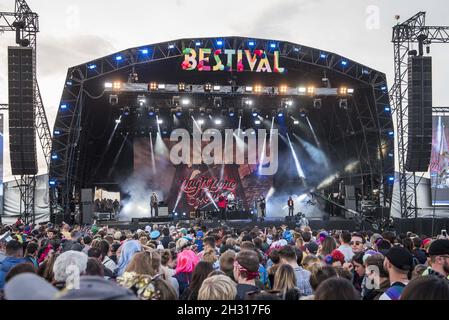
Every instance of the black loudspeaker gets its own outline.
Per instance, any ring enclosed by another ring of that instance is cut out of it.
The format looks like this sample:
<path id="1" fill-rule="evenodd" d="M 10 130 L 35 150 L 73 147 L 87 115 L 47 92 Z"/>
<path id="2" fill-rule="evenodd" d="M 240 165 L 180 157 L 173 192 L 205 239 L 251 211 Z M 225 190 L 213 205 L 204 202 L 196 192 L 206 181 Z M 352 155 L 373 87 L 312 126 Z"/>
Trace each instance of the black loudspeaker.
<path id="1" fill-rule="evenodd" d="M 9 125 L 10 147 L 11 167 L 13 175 L 36 175 L 38 170 L 36 148 L 35 116 L 34 81 L 34 72 L 33 49 L 26 47 L 8 47 L 8 75 L 9 97 Z"/>
<path id="2" fill-rule="evenodd" d="M 81 206 L 82 217 L 81 222 L 82 220 L 82 224 L 92 224 L 93 222 L 94 209 L 93 196 L 93 190 L 91 189 L 82 189 L 81 192 L 81 200 L 82 208 Z"/>
<path id="3" fill-rule="evenodd" d="M 409 85 L 408 94 L 408 141 L 407 154 L 405 166 L 408 171 L 413 172 L 427 172 L 430 162 L 432 143 L 432 62 L 431 57 L 417 56 L 410 56 L 408 61 L 409 67 L 408 81 Z"/>

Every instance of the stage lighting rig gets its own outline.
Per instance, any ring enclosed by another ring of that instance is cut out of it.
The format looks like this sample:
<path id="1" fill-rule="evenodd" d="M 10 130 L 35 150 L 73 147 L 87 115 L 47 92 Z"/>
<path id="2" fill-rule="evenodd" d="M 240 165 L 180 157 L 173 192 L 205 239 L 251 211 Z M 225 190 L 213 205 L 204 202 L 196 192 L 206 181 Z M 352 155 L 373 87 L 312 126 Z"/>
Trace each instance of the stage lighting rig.
<path id="1" fill-rule="evenodd" d="M 216 108 L 220 108 L 222 105 L 222 98 L 220 97 L 214 97 L 213 100 L 213 106 Z"/>
<path id="2" fill-rule="evenodd" d="M 211 92 L 213 88 L 212 84 L 210 83 L 206 83 L 204 86 L 204 91 L 207 92 Z"/>
<path id="3" fill-rule="evenodd" d="M 288 108 L 293 106 L 294 104 L 292 99 L 287 98 L 283 98 L 282 100 L 281 98 L 281 108 Z"/>
<path id="4" fill-rule="evenodd" d="M 159 88 L 158 84 L 155 82 L 151 82 L 148 87 L 149 91 L 157 91 Z"/>
<path id="5" fill-rule="evenodd" d="M 143 95 L 139 95 L 137 98 L 138 103 L 139 107 L 145 107 L 147 102 L 147 100 L 145 96 Z"/>
<path id="6" fill-rule="evenodd" d="M 119 100 L 118 95 L 110 95 L 109 98 L 109 104 L 113 106 L 118 104 Z"/>
<path id="7" fill-rule="evenodd" d="M 179 92 L 183 92 L 186 91 L 186 87 L 185 83 L 182 82 L 178 84 L 178 90 Z"/>
<path id="8" fill-rule="evenodd" d="M 253 101 L 249 98 L 242 98 L 242 106 L 245 107 L 251 106 L 253 105 Z"/>
<path id="9" fill-rule="evenodd" d="M 318 98 L 316 99 L 314 99 L 313 103 L 313 107 L 316 109 L 321 109 L 322 105 L 322 99 Z"/>
<path id="10" fill-rule="evenodd" d="M 279 93 L 282 94 L 286 94 L 288 90 L 288 87 L 285 85 L 283 85 L 279 87 Z"/>
<path id="11" fill-rule="evenodd" d="M 341 109 L 348 110 L 348 100 L 346 99 L 340 99 L 339 104 L 339 106 Z"/>

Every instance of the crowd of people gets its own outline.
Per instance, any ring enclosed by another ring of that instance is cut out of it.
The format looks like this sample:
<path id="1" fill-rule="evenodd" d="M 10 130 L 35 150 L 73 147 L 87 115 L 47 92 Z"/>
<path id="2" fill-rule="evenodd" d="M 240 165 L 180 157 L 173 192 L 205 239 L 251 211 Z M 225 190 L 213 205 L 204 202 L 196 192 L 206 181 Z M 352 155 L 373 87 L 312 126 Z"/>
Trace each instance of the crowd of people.
<path id="1" fill-rule="evenodd" d="M 153 225 L 134 231 L 97 226 L 61 225 L 57 226 L 50 223 L 41 225 L 27 225 L 19 221 L 13 225 L 0 227 L 0 299 L 15 300 L 76 299 L 97 300 L 347 300 L 390 300 L 449 299 L 449 239 L 441 236 L 433 238 L 412 233 L 400 234 L 389 231 L 384 233 L 312 230 L 308 227 L 289 229 L 286 225 L 276 228 L 245 227 L 241 230 L 224 226 L 209 228 L 199 225 Z"/>

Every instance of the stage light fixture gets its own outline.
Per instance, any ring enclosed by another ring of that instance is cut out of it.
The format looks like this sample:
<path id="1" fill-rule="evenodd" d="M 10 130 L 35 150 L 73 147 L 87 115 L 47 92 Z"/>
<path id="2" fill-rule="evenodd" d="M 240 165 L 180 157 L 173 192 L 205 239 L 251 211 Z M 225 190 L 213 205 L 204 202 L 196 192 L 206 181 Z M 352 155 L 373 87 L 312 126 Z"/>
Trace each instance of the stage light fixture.
<path id="1" fill-rule="evenodd" d="M 244 110 L 240 109 L 238 111 L 238 115 L 241 119 L 243 116 L 243 111 Z"/>
<path id="2" fill-rule="evenodd" d="M 117 55 L 115 58 L 116 61 L 118 62 L 123 60 L 123 57 L 121 55 Z"/>
<path id="3" fill-rule="evenodd" d="M 109 97 L 109 101 L 110 105 L 117 105 L 119 101 L 118 95 L 110 95 Z"/>
<path id="4" fill-rule="evenodd" d="M 213 104 L 215 108 L 220 108 L 222 105 L 222 98 L 220 97 L 214 97 L 213 100 Z"/>
<path id="5" fill-rule="evenodd" d="M 305 117 L 307 116 L 307 110 L 303 108 L 301 108 L 300 111 L 300 116 L 304 118 Z"/>
<path id="6" fill-rule="evenodd" d="M 345 67 L 346 65 L 347 67 L 348 62 L 346 60 L 342 60 L 341 63 L 341 65 Z"/>
<path id="7" fill-rule="evenodd" d="M 63 105 L 60 105 L 60 109 L 63 111 L 67 110 L 68 108 L 69 107 L 65 104 L 61 104 Z"/>
<path id="8" fill-rule="evenodd" d="M 202 116 L 204 116 L 206 112 L 206 109 L 204 107 L 200 107 L 202 108 L 199 108 L 199 111 Z"/>
<path id="9" fill-rule="evenodd" d="M 157 122 L 159 124 L 163 124 L 163 120 L 162 119 L 158 119 Z"/>
<path id="10" fill-rule="evenodd" d="M 315 87 L 311 87 L 313 86 L 307 88 L 307 93 L 310 95 L 314 95 L 315 91 Z"/>
<path id="11" fill-rule="evenodd" d="M 280 118 L 282 118 L 284 116 L 284 112 L 282 110 L 278 110 L 277 112 L 277 116 Z"/>
<path id="12" fill-rule="evenodd" d="M 51 179 L 50 181 L 49 179 L 49 185 L 52 186 L 56 186 L 57 183 L 56 180 Z"/>
<path id="13" fill-rule="evenodd" d="M 354 93 L 354 89 L 352 88 L 348 88 L 347 91 L 348 94 L 353 94 Z"/>
<path id="14" fill-rule="evenodd" d="M 198 42 L 195 42 L 196 47 L 197 46 L 201 46 L 201 42 L 200 41 L 196 41 Z"/>
<path id="15" fill-rule="evenodd" d="M 260 125 L 261 123 L 261 121 L 259 120 L 255 120 L 255 122 L 253 122 L 257 125 Z"/>
<path id="16" fill-rule="evenodd" d="M 270 46 L 270 48 L 274 49 L 275 47 L 276 49 L 276 44 L 275 43 L 271 43 Z"/>
<path id="17" fill-rule="evenodd" d="M 151 107 L 153 108 L 149 108 L 148 113 L 149 116 L 151 117 L 155 115 L 155 108 Z"/>
<path id="18" fill-rule="evenodd" d="M 307 91 L 308 90 L 304 87 L 298 87 L 298 92 L 301 94 L 305 94 Z"/>
<path id="19" fill-rule="evenodd" d="M 300 50 L 300 48 L 296 47 L 294 49 L 295 52 L 299 52 Z"/>
<path id="20" fill-rule="evenodd" d="M 149 85 L 149 91 L 154 91 L 158 90 L 159 87 L 157 83 L 155 82 L 151 82 Z"/>
<path id="21" fill-rule="evenodd" d="M 110 82 L 105 82 L 104 87 L 107 88 L 112 88 L 113 86 L 114 85 Z"/>
<path id="22" fill-rule="evenodd" d="M 293 101 L 292 99 L 284 98 L 281 101 L 281 107 L 284 108 L 288 108 L 293 106 Z"/>
<path id="23" fill-rule="evenodd" d="M 146 55 L 147 54 L 149 53 L 149 50 L 145 48 L 146 49 L 141 49 L 140 51 L 141 53 Z"/>
<path id="24" fill-rule="evenodd" d="M 249 40 L 248 45 L 251 47 L 255 46 L 255 42 L 254 41 L 250 41 Z"/>
<path id="25" fill-rule="evenodd" d="M 161 90 L 165 90 L 166 86 L 165 84 L 158 84 L 158 89 Z"/>
<path id="26" fill-rule="evenodd" d="M 342 95 L 346 95 L 348 90 L 347 89 L 346 87 L 340 87 L 339 90 L 339 94 Z"/>
<path id="27" fill-rule="evenodd" d="M 258 115 L 258 110 L 256 109 L 252 109 L 252 115 L 253 117 L 257 117 Z"/>
<path id="28" fill-rule="evenodd" d="M 180 106 L 180 97 L 178 96 L 173 96 L 172 101 L 172 106 L 176 107 Z"/>
<path id="29" fill-rule="evenodd" d="M 348 108 L 348 100 L 346 99 L 340 99 L 339 103 L 339 107 L 342 109 L 347 110 Z"/>
<path id="30" fill-rule="evenodd" d="M 395 178 L 393 177 L 395 176 L 390 176 L 389 178 L 388 176 L 388 180 L 390 183 L 394 183 Z"/>
<path id="31" fill-rule="evenodd" d="M 168 47 L 168 49 L 173 49 L 176 47 L 172 44 L 171 43 Z"/>
<path id="32" fill-rule="evenodd" d="M 203 125 L 205 121 L 202 119 L 200 119 L 196 122 L 200 125 Z"/>
<path id="33" fill-rule="evenodd" d="M 145 96 L 141 95 L 140 94 L 137 98 L 138 104 L 140 107 L 144 107 L 145 106 L 147 101 Z"/>
<path id="34" fill-rule="evenodd" d="M 246 86 L 245 89 L 246 92 L 252 92 L 253 91 L 253 87 L 251 86 Z"/>
<path id="35" fill-rule="evenodd" d="M 61 131 L 59 130 L 54 130 L 54 136 L 57 136 L 61 134 Z"/>
<path id="36" fill-rule="evenodd" d="M 230 108 L 228 111 L 229 112 L 229 116 L 234 117 L 235 115 L 235 109 L 234 108 Z"/>
<path id="37" fill-rule="evenodd" d="M 207 92 L 211 92 L 213 87 L 212 84 L 208 83 L 207 82 L 204 86 L 204 91 Z"/>
<path id="38" fill-rule="evenodd" d="M 216 42 L 217 46 L 222 46 L 223 45 L 223 41 L 221 40 L 217 40 Z"/>
<path id="39" fill-rule="evenodd" d="M 279 87 L 279 93 L 282 94 L 286 94 L 288 89 L 289 88 L 285 85 L 283 85 Z"/>
<path id="40" fill-rule="evenodd" d="M 123 110 L 123 115 L 125 116 L 129 116 L 130 114 L 130 108 L 128 107 L 124 107 Z"/>
<path id="41" fill-rule="evenodd" d="M 262 91 L 262 86 L 260 85 L 255 85 L 254 88 L 254 92 L 257 93 L 261 93 Z"/>
<path id="42" fill-rule="evenodd" d="M 178 84 L 178 91 L 182 92 L 186 90 L 186 86 L 184 82 L 183 84 L 182 82 Z"/>
<path id="43" fill-rule="evenodd" d="M 221 86 L 217 85 L 214 85 L 213 87 L 213 91 L 217 92 L 221 90 Z"/>
<path id="44" fill-rule="evenodd" d="M 389 106 L 385 106 L 387 107 L 384 107 L 384 111 L 388 113 L 391 112 L 391 108 Z"/>
<path id="45" fill-rule="evenodd" d="M 217 119 L 214 121 L 215 125 L 221 125 L 222 124 L 222 120 L 221 119 Z"/>
<path id="46" fill-rule="evenodd" d="M 113 83 L 113 89 L 116 90 L 120 90 L 121 88 L 121 82 L 117 82 L 119 81 Z"/>
<path id="47" fill-rule="evenodd" d="M 253 102 L 251 99 L 247 98 L 243 98 L 242 101 L 243 106 L 250 106 L 254 103 Z"/>
<path id="48" fill-rule="evenodd" d="M 327 58 L 327 54 L 325 53 L 320 53 L 320 58 L 322 59 L 326 59 Z"/>
<path id="49" fill-rule="evenodd" d="M 389 131 L 388 134 L 390 136 L 394 136 L 394 131 Z"/>
<path id="50" fill-rule="evenodd" d="M 96 69 L 97 65 L 96 67 L 96 64 L 92 64 L 88 66 L 88 69 L 92 70 Z"/>
<path id="51" fill-rule="evenodd" d="M 121 123 L 121 119 L 119 118 L 120 119 L 116 119 L 115 122 L 116 124 L 120 124 Z"/>
<path id="52" fill-rule="evenodd" d="M 313 103 L 313 107 L 316 109 L 321 109 L 322 107 L 322 99 L 314 99 Z"/>
<path id="53" fill-rule="evenodd" d="M 177 117 L 181 117 L 182 115 L 182 108 L 178 108 L 180 107 L 176 108 L 173 110 L 171 111 L 174 112 Z"/>
<path id="54" fill-rule="evenodd" d="M 190 100 L 188 98 L 184 98 L 181 100 L 181 104 L 184 106 L 186 106 L 190 104 Z"/>
<path id="55" fill-rule="evenodd" d="M 294 122 L 294 125 L 299 125 L 299 121 L 298 120 L 294 120 L 293 124 Z"/>
<path id="56" fill-rule="evenodd" d="M 58 159 L 58 155 L 55 153 L 53 153 L 51 157 L 52 160 L 57 160 Z"/>

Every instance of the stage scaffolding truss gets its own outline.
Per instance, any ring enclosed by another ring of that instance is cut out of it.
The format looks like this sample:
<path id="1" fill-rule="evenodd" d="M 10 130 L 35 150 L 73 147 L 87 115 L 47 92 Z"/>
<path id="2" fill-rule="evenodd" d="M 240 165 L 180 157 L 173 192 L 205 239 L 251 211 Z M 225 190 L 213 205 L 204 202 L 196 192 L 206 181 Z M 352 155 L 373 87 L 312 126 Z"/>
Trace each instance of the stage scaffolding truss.
<path id="1" fill-rule="evenodd" d="M 395 71 L 394 83 L 391 89 L 390 93 L 392 104 L 392 110 L 396 115 L 397 124 L 396 133 L 398 147 L 400 212 L 402 218 L 415 218 L 418 216 L 417 191 L 417 187 L 423 175 L 423 173 L 419 178 L 416 173 L 408 174 L 405 165 L 408 142 L 408 91 L 409 89 L 408 76 L 409 69 L 408 60 L 409 55 L 414 45 L 418 45 L 419 53 L 422 56 L 425 45 L 429 54 L 431 44 L 443 44 L 449 42 L 449 26 L 426 26 L 425 19 L 425 12 L 420 12 L 409 19 L 402 23 L 399 23 L 393 27 L 392 40 L 394 47 L 394 73 Z"/>
<path id="2" fill-rule="evenodd" d="M 273 53 L 272 41 L 268 40 L 231 37 L 220 38 L 183 39 L 129 49 L 73 67 L 68 69 L 59 110 L 54 129 L 52 152 L 58 154 L 58 159 L 50 163 L 50 197 L 52 213 L 62 216 L 69 214 L 69 205 L 74 196 L 74 191 L 80 188 L 77 181 L 78 163 L 80 156 L 80 145 L 82 141 L 82 118 L 85 99 L 92 97 L 87 88 L 94 80 L 102 82 L 109 75 L 120 72 L 130 74 L 140 65 L 160 62 L 176 58 L 181 63 L 184 48 L 195 48 L 200 43 L 202 47 L 216 49 L 220 48 L 247 49 L 250 41 L 255 44 L 252 49 L 262 49 L 269 55 Z M 369 164 L 371 172 L 381 172 L 380 191 L 380 206 L 390 207 L 391 195 L 391 190 L 385 190 L 388 184 L 383 172 L 394 172 L 394 157 L 392 149 L 386 154 L 382 152 L 383 140 L 391 134 L 393 127 L 390 114 L 384 113 L 389 106 L 388 89 L 385 74 L 334 53 L 326 52 L 321 50 L 287 42 L 276 42 L 276 48 L 280 53 L 280 57 L 295 63 L 319 67 L 325 70 L 330 70 L 348 78 L 358 81 L 370 90 L 375 99 L 368 101 L 367 97 L 357 96 L 352 99 L 364 134 L 376 132 L 376 141 L 365 141 L 359 148 L 357 152 L 368 151 L 370 159 L 363 159 Z M 384 167 L 383 163 L 384 157 L 388 157 L 388 168 Z M 360 108 L 359 106 L 368 104 L 370 108 Z M 125 87 L 132 84 L 123 83 Z M 219 46 L 217 39 L 222 42 Z"/>

